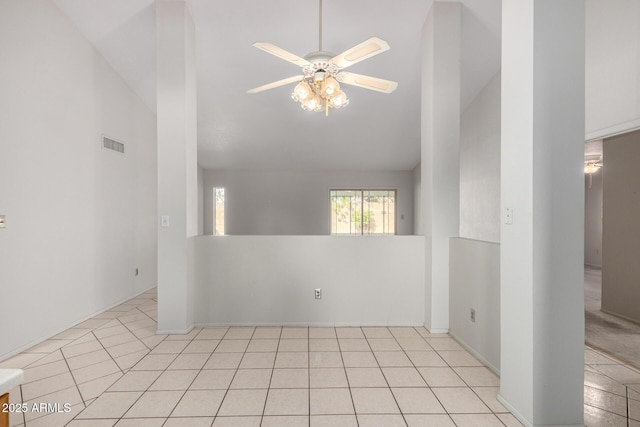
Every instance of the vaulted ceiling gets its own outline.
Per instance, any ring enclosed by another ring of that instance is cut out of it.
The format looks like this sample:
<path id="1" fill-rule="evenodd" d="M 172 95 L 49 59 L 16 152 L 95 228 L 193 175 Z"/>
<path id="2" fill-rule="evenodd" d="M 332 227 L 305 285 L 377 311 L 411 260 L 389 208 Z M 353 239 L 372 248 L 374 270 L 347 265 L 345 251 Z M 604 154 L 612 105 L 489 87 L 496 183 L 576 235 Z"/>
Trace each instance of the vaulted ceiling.
<path id="1" fill-rule="evenodd" d="M 355 65 L 349 71 L 397 81 L 400 85 L 394 93 L 387 95 L 355 87 L 345 87 L 351 103 L 345 108 L 331 111 L 330 116 L 303 111 L 290 97 L 294 84 L 253 95 L 246 94 L 246 90 L 259 85 L 298 74 L 298 67 L 251 47 L 255 41 L 268 41 L 301 56 L 318 49 L 318 0 L 186 0 L 196 25 L 198 97 L 198 162 L 209 169 L 411 170 L 420 160 L 420 122 L 421 30 L 432 2 L 428 0 L 323 0 L 323 50 L 339 53 L 372 36 L 378 36 L 390 44 L 391 50 Z M 53 0 L 150 108 L 155 111 L 155 0 Z M 462 106 L 468 104 L 500 67 L 501 0 L 464 0 L 462 25 Z"/>

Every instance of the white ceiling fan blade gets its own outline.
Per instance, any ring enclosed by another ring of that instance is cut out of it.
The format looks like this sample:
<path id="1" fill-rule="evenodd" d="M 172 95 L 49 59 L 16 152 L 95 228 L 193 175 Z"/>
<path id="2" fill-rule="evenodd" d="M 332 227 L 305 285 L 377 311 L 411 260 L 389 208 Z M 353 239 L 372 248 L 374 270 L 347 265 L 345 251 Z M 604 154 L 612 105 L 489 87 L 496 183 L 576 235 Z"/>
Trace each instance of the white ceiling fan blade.
<path id="1" fill-rule="evenodd" d="M 398 83 L 393 81 L 347 72 L 340 72 L 337 76 L 337 81 L 344 83 L 384 93 L 392 93 L 397 87 Z"/>
<path id="2" fill-rule="evenodd" d="M 270 43 L 264 42 L 255 42 L 253 46 L 273 55 L 299 66 L 310 65 L 309 61 Z"/>
<path id="3" fill-rule="evenodd" d="M 373 37 L 353 47 L 331 59 L 330 62 L 342 69 L 390 49 L 389 43 L 377 37 Z"/>
<path id="4" fill-rule="evenodd" d="M 304 76 L 299 74 L 298 76 L 294 76 L 277 81 L 273 82 L 251 89 L 247 91 L 248 94 L 252 94 L 264 91 L 271 89 L 291 83 L 298 82 L 302 80 Z"/>

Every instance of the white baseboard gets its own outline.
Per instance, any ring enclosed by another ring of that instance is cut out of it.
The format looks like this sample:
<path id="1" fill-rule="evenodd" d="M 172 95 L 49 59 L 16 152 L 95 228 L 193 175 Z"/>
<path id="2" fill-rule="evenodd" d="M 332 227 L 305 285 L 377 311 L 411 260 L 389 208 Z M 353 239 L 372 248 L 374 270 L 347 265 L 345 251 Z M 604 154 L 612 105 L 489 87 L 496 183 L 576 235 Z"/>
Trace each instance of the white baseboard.
<path id="1" fill-rule="evenodd" d="M 422 326 L 430 332 L 428 333 L 435 334 L 449 334 L 449 329 L 431 329 L 431 330 L 425 325 L 420 325 Z"/>
<path id="2" fill-rule="evenodd" d="M 500 393 L 499 393 L 496 398 L 506 409 L 510 411 L 512 415 L 518 419 L 525 427 L 533 427 L 533 424 L 530 422 L 518 411 L 507 401 L 502 397 Z"/>
<path id="3" fill-rule="evenodd" d="M 453 332 L 449 332 L 449 335 L 457 342 L 466 350 L 470 353 L 477 359 L 480 361 L 495 374 L 500 378 L 500 372 L 499 368 L 490 363 L 486 358 L 476 351 L 476 350 L 455 334 Z"/>
<path id="4" fill-rule="evenodd" d="M 196 323 L 195 326 L 200 327 L 218 327 L 241 326 L 250 326 L 267 327 L 274 326 L 303 327 L 423 327 L 423 325 L 418 323 L 396 324 L 366 323 L 340 322 L 248 322 L 235 323 L 215 322 L 206 322 L 204 323 Z"/>
<path id="5" fill-rule="evenodd" d="M 185 335 L 189 333 L 194 329 L 195 325 L 192 325 L 186 329 L 178 330 L 164 330 L 158 329 L 156 332 L 157 335 Z"/>
<path id="6" fill-rule="evenodd" d="M 112 304 L 107 307 L 82 318 L 64 327 L 57 330 L 51 334 L 35 339 L 25 345 L 0 356 L 0 362 L 10 358 L 53 337 L 79 324 L 111 309 L 127 301 L 137 297 L 157 287 L 155 284 L 154 286 L 150 287 L 131 296 L 127 297 Z"/>
<path id="7" fill-rule="evenodd" d="M 520 413 L 506 400 L 499 393 L 496 398 L 503 406 L 511 412 L 513 416 L 517 418 L 525 427 L 534 427 L 534 425 L 529 421 Z M 580 423 L 578 424 L 545 424 L 544 427 L 584 427 L 584 423 Z"/>

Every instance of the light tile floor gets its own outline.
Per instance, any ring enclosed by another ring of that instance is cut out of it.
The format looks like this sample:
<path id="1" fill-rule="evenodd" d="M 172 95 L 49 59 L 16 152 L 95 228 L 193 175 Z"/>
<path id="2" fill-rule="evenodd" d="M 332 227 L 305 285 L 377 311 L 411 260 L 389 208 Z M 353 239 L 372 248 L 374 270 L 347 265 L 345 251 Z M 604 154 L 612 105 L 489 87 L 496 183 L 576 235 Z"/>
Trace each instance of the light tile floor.
<path id="1" fill-rule="evenodd" d="M 11 392 L 12 403 L 26 403 L 27 412 L 11 414 L 11 426 L 45 427 L 162 426 L 346 426 L 517 426 L 521 425 L 496 399 L 499 379 L 447 335 L 431 334 L 424 328 L 327 328 L 263 327 L 197 328 L 187 335 L 156 335 L 156 294 L 153 290 L 82 323 L 0 364 L 25 370 L 25 383 Z M 640 374 L 592 350 L 587 349 L 585 375 L 585 420 L 589 426 L 627 425 L 640 427 L 640 411 Z"/>

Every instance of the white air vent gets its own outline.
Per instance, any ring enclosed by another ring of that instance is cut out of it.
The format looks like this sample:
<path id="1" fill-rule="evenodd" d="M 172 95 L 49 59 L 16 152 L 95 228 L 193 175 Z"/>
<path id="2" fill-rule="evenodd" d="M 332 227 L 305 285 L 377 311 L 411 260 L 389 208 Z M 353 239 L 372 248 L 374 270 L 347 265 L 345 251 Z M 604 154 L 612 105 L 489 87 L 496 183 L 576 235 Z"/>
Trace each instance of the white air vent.
<path id="1" fill-rule="evenodd" d="M 107 137 L 103 137 L 103 148 L 115 151 L 124 154 L 124 144 L 114 140 Z"/>

